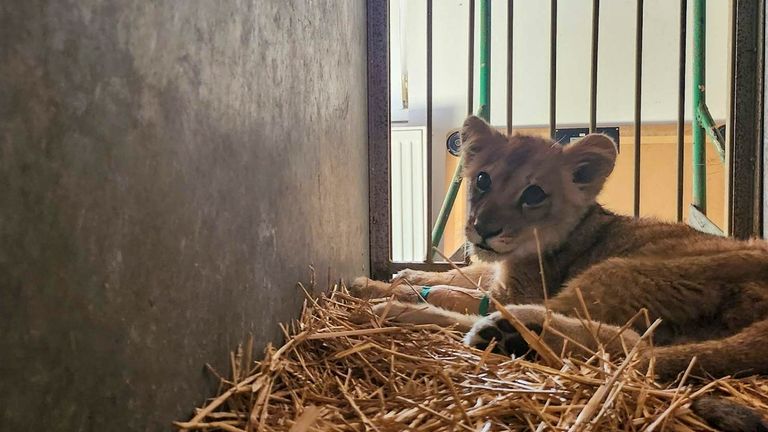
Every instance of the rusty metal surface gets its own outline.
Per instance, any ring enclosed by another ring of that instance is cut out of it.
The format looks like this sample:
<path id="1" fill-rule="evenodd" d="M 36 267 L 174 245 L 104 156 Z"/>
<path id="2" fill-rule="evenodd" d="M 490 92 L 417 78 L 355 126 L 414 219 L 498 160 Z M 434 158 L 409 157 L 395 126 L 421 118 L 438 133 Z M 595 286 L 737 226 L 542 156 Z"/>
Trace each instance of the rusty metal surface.
<path id="1" fill-rule="evenodd" d="M 369 205 L 370 271 L 373 278 L 387 280 L 392 273 L 389 265 L 391 253 L 390 167 L 390 88 L 389 57 L 389 0 L 367 0 L 367 48 L 368 128 L 369 174 Z"/>
<path id="2" fill-rule="evenodd" d="M 765 222 L 768 217 L 768 176 L 766 176 L 765 167 L 768 166 L 768 134 L 765 126 L 768 121 L 768 106 L 763 99 L 762 138 L 762 159 L 761 174 L 763 179 L 762 184 L 762 218 L 761 222 L 762 228 L 762 238 L 768 238 L 768 226 Z M 768 90 L 768 70 L 765 66 L 765 50 L 768 49 L 764 42 L 763 47 L 763 70 L 762 74 L 763 78 L 762 84 L 763 92 L 763 98 Z M 763 2 L 764 19 L 763 26 L 763 41 L 766 36 L 766 26 L 765 17 L 768 16 L 768 3 Z"/>
<path id="3" fill-rule="evenodd" d="M 735 0 L 734 5 L 734 43 L 732 105 L 732 138 L 730 142 L 730 199 L 730 234 L 740 239 L 762 234 L 762 185 L 763 181 L 762 162 L 763 69 L 764 65 L 764 0 Z"/>

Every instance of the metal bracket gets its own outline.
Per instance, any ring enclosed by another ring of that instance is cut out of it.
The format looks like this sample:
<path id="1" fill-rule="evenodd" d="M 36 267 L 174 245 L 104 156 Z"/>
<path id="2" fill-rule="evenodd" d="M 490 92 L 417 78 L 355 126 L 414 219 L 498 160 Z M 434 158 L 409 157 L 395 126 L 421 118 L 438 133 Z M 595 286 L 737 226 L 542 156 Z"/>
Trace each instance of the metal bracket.
<path id="1" fill-rule="evenodd" d="M 720 157 L 721 162 L 725 163 L 725 139 L 715 124 L 706 104 L 699 104 L 697 111 L 697 120 L 705 130 L 712 140 L 714 146 Z"/>
<path id="2" fill-rule="evenodd" d="M 688 224 L 696 230 L 715 235 L 724 236 L 723 231 L 716 225 L 700 210 L 692 204 L 689 209 L 689 217 Z"/>

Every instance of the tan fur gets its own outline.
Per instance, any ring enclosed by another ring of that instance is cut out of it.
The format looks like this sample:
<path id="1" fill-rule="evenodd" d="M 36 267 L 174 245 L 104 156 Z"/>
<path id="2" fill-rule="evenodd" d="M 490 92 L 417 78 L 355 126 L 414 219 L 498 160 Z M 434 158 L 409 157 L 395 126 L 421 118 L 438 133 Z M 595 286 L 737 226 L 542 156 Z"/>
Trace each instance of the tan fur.
<path id="1" fill-rule="evenodd" d="M 768 245 L 761 240 L 741 241 L 702 234 L 685 225 L 619 216 L 604 209 L 595 200 L 616 161 L 616 147 L 606 136 L 590 135 L 578 142 L 564 146 L 540 138 L 524 136 L 504 136 L 477 117 L 469 117 L 462 131 L 465 180 L 470 191 L 470 212 L 465 234 L 480 262 L 462 270 L 476 283 L 480 281 L 511 313 L 522 314 L 519 304 L 545 303 L 534 229 L 539 235 L 549 299 L 545 305 L 556 313 L 553 317 L 556 326 L 575 340 L 586 341 L 592 336 L 583 325 L 571 325 L 574 316 L 585 315 L 576 291 L 580 291 L 592 320 L 614 327 L 623 325 L 641 309 L 646 309 L 651 321 L 661 317 L 662 323 L 654 336 L 656 371 L 662 379 L 671 379 L 686 368 L 695 355 L 699 361 L 697 371 L 719 376 L 747 373 L 768 374 Z M 417 285 L 450 285 L 472 290 L 474 285 L 453 271 L 445 273 L 403 272 L 402 277 Z M 548 196 L 535 206 L 521 205 L 525 189 L 535 184 Z M 484 192 L 478 189 L 479 173 L 490 176 L 491 186 Z M 486 327 L 488 318 L 475 317 L 475 326 L 468 335 Z M 637 320 L 632 329 L 641 334 L 648 324 L 645 320 Z M 434 318 L 442 310 L 435 307 L 427 312 Z"/>

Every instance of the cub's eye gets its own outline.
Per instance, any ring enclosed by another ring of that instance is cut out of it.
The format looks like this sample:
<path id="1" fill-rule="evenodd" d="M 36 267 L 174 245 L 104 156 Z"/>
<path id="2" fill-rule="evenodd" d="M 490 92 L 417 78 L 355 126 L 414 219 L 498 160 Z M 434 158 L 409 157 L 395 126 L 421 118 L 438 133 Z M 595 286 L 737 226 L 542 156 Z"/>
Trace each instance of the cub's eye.
<path id="1" fill-rule="evenodd" d="M 489 174 L 485 172 L 480 172 L 476 178 L 476 187 L 480 192 L 484 193 L 490 190 L 492 182 L 491 183 L 491 178 Z"/>
<path id="2" fill-rule="evenodd" d="M 541 204 L 548 196 L 539 186 L 535 185 L 531 185 L 525 189 L 521 197 L 521 201 L 522 205 L 532 207 Z"/>

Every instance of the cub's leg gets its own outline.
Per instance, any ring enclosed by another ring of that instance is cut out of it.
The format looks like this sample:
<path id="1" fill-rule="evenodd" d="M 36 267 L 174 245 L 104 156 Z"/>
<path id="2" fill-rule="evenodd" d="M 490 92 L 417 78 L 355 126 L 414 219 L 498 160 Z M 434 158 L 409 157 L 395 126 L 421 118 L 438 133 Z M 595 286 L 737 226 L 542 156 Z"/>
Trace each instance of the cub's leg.
<path id="1" fill-rule="evenodd" d="M 427 303 L 444 309 L 460 313 L 469 314 L 478 313 L 485 293 L 479 290 L 447 285 L 430 285 L 428 290 L 424 290 L 424 285 L 410 285 L 405 283 L 393 284 L 371 280 L 367 278 L 357 278 L 350 287 L 352 294 L 360 298 L 388 298 L 393 297 L 400 302 L 424 304 L 425 296 Z"/>
<path id="2" fill-rule="evenodd" d="M 674 378 L 677 374 L 686 369 L 694 356 L 697 358 L 696 370 L 718 377 L 737 374 L 768 374 L 768 319 L 753 324 L 730 336 L 720 339 L 684 344 L 655 347 L 653 351 L 655 358 L 655 372 L 663 379 Z"/>
<path id="3" fill-rule="evenodd" d="M 386 298 L 394 296 L 400 302 L 419 302 L 423 300 L 424 294 L 423 288 L 427 285 L 430 289 L 426 299 L 428 303 L 450 310 L 463 313 L 475 313 L 479 311 L 481 300 L 494 282 L 495 267 L 491 264 L 477 263 L 466 267 L 459 272 L 455 269 L 447 272 L 424 272 L 406 269 L 397 276 L 405 281 L 392 284 L 373 280 L 363 277 L 355 279 L 349 288 L 352 294 L 361 298 Z M 477 290 L 478 283 L 483 290 Z"/>
<path id="4" fill-rule="evenodd" d="M 768 374 L 768 319 L 750 325 L 738 333 L 722 339 L 694 343 L 656 347 L 652 349 L 655 360 L 655 372 L 663 380 L 671 380 L 688 367 L 694 356 L 697 360 L 693 372 L 710 374 L 716 377 L 738 374 Z M 758 413 L 739 403 L 715 396 L 695 400 L 691 407 L 694 412 L 716 428 L 725 432 L 768 432 L 768 421 Z"/>
<path id="5" fill-rule="evenodd" d="M 404 285 L 429 286 L 444 285 L 472 290 L 476 290 L 478 286 L 487 291 L 495 281 L 495 268 L 492 264 L 476 263 L 463 268 L 460 272 L 454 269 L 446 272 L 426 272 L 409 269 L 405 269 L 398 273 L 395 279 L 401 279 L 405 281 Z M 401 290 L 393 289 L 389 283 L 371 280 L 363 276 L 354 280 L 350 287 L 353 295 L 364 298 L 381 298 L 399 294 Z M 406 294 L 401 301 L 411 301 Z"/>
<path id="6" fill-rule="evenodd" d="M 623 331 L 618 327 L 589 321 L 584 321 L 551 312 L 547 323 L 547 309 L 540 305 L 509 305 L 504 308 L 519 320 L 530 330 L 538 334 L 549 347 L 557 354 L 570 352 L 588 356 L 597 351 L 599 345 L 603 345 L 605 349 L 612 357 L 623 354 L 640 341 L 640 336 L 630 328 Z M 499 311 L 477 321 L 465 338 L 465 343 L 484 350 L 492 339 L 498 341 L 494 351 L 506 355 L 524 356 L 529 350 L 529 346 L 515 328 Z"/>
<path id="7" fill-rule="evenodd" d="M 455 326 L 458 331 L 467 332 L 480 317 L 476 315 L 469 315 L 448 310 L 425 303 L 417 304 L 411 303 L 395 302 L 382 303 L 375 305 L 372 310 L 375 315 L 383 318 L 401 323 L 420 324 L 434 324 L 443 327 L 448 327 Z"/>
<path id="8" fill-rule="evenodd" d="M 416 295 L 416 291 L 406 284 L 398 284 L 393 286 L 392 283 L 373 280 L 366 277 L 357 277 L 348 287 L 351 294 L 356 297 L 365 299 L 384 298 L 395 296 L 398 301 L 418 301 L 418 295 Z"/>
<path id="9" fill-rule="evenodd" d="M 445 272 L 427 272 L 409 269 L 404 269 L 397 274 L 397 278 L 402 278 L 415 285 L 447 285 L 472 289 L 480 288 L 487 291 L 494 282 L 496 269 L 495 265 L 486 263 L 475 263 L 461 269 L 461 273 L 455 269 Z"/>
<path id="10" fill-rule="evenodd" d="M 694 401 L 691 406 L 692 411 L 702 418 L 710 425 L 723 432 L 768 432 L 768 422 L 758 413 L 747 407 L 736 402 L 721 397 L 713 396 L 706 396 Z"/>
<path id="11" fill-rule="evenodd" d="M 742 256 L 736 252 L 703 256 L 668 258 L 635 257 L 610 259 L 591 267 L 580 275 L 568 282 L 562 292 L 548 302 L 548 306 L 555 311 L 569 315 L 585 313 L 576 291 L 581 293 L 592 319 L 612 324 L 623 325 L 641 309 L 647 309 L 652 320 L 663 318 L 660 330 L 672 326 L 682 329 L 696 323 L 700 323 L 703 318 L 715 316 L 721 309 L 724 302 L 734 294 L 734 289 L 747 280 L 762 277 L 761 269 L 754 263 L 750 270 L 733 271 L 733 267 L 750 263 L 751 256 Z M 643 331 L 644 322 L 636 322 L 636 329 Z"/>

